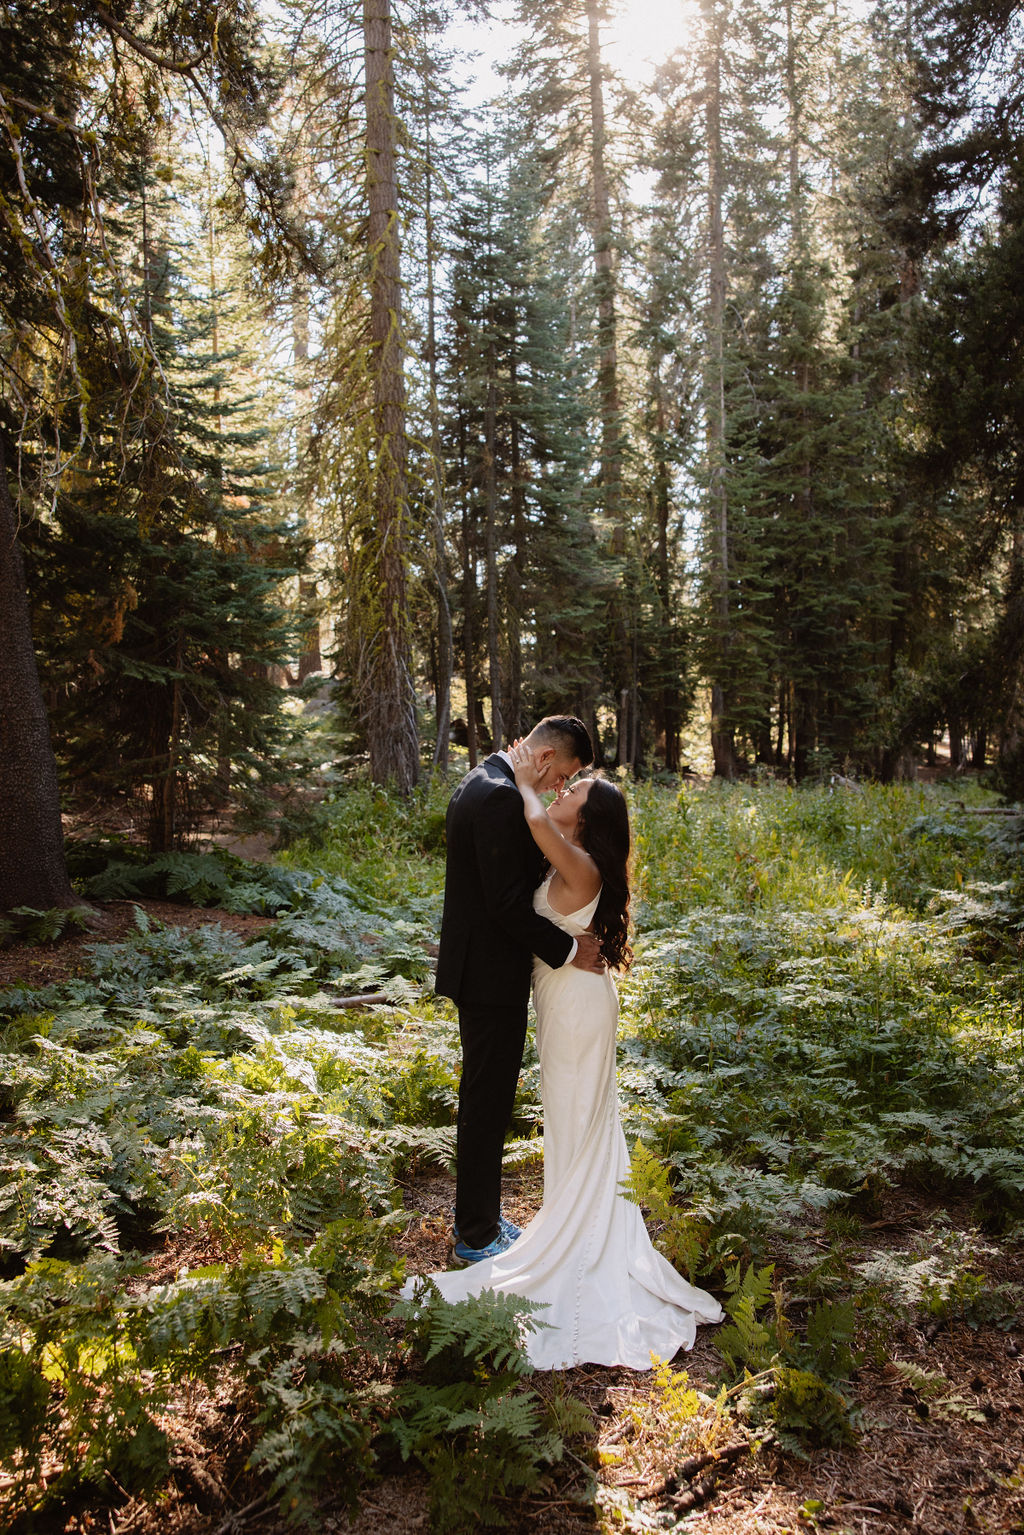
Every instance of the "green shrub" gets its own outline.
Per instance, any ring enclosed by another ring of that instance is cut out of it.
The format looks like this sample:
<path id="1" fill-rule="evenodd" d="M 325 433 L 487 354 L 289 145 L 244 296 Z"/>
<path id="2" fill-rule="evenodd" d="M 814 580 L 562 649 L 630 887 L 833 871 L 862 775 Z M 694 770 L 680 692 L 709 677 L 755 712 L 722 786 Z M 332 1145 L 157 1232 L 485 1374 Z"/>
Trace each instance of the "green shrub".
<path id="1" fill-rule="evenodd" d="M 565 1451 L 565 1437 L 589 1431 L 593 1426 L 586 1408 L 563 1395 L 552 1405 L 521 1383 L 531 1370 L 524 1350 L 525 1330 L 544 1321 L 535 1315 L 541 1308 L 519 1297 L 487 1291 L 456 1304 L 445 1302 L 435 1287 L 425 1283 L 413 1299 L 400 1302 L 392 1314 L 408 1323 L 418 1378 L 394 1389 L 388 1431 L 403 1459 L 415 1458 L 430 1477 L 430 1525 L 439 1535 L 508 1523 L 503 1503 L 515 1495 L 536 1490 L 549 1467 L 560 1461 Z"/>

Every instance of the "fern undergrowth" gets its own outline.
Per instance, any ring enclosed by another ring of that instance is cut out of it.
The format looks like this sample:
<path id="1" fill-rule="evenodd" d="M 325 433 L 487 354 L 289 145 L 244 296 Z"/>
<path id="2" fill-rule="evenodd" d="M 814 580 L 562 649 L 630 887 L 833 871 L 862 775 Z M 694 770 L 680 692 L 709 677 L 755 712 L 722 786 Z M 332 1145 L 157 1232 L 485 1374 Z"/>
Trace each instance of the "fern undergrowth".
<path id="1" fill-rule="evenodd" d="M 168 1424 L 188 1382 L 230 1394 L 251 1425 L 249 1464 L 296 1522 L 309 1517 L 325 1477 L 353 1492 L 382 1465 L 411 1460 L 428 1472 L 435 1529 L 501 1522 L 512 1501 L 548 1484 L 574 1440 L 577 1472 L 593 1427 L 577 1403 L 531 1382 L 521 1345 L 530 1318 L 496 1300 L 460 1309 L 429 1295 L 391 1311 L 401 1276 L 392 1239 L 406 1218 L 397 1179 L 418 1166 L 451 1166 L 459 1055 L 455 1016 L 428 988 L 442 877 L 443 794 L 437 788 L 409 803 L 361 788 L 327 806 L 316 844 L 296 844 L 278 865 L 249 866 L 224 854 L 175 855 L 150 863 L 122 848 L 81 848 L 73 863 L 86 898 L 178 897 L 273 917 L 257 938 L 243 939 L 214 923 L 191 932 L 138 917 L 127 940 L 91 946 L 88 976 L 46 988 L 15 987 L 0 996 L 0 1250 L 4 1320 L 0 1351 L 0 1517 L 23 1526 L 70 1499 L 157 1487 L 174 1454 Z M 634 787 L 639 961 L 622 987 L 621 1101 L 634 1152 L 631 1186 L 663 1251 L 683 1273 L 723 1294 L 730 1317 L 719 1334 L 720 1395 L 705 1397 L 659 1364 L 645 1434 L 683 1414 L 711 1443 L 728 1420 L 803 1454 L 857 1439 L 855 1371 L 864 1354 L 885 1355 L 905 1322 L 1010 1325 L 1020 1298 L 987 1277 L 996 1244 L 1015 1239 L 1024 1208 L 1024 980 L 1018 820 L 979 814 L 940 789 L 792 789 Z M 918 1192 L 936 1212 L 932 1226 L 898 1255 L 872 1247 L 869 1222 L 895 1184 Z M 154 1285 L 145 1255 L 169 1241 L 229 1253 L 232 1259 Z M 540 1109 L 535 1055 L 529 1054 L 521 1083 L 509 1159 L 536 1157 Z M 969 1232 L 942 1223 L 941 1203 L 973 1203 Z M 340 1008 L 338 999 L 370 991 L 383 998 L 369 1012 Z M 955 1393 L 917 1384 L 955 1412 Z"/>

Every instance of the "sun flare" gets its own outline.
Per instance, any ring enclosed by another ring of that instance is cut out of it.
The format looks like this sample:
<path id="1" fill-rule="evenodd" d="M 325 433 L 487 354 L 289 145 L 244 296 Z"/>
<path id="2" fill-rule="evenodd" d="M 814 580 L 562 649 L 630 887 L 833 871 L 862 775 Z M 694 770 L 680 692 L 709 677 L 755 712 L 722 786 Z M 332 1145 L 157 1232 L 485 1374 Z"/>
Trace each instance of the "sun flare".
<path id="1" fill-rule="evenodd" d="M 602 50 L 610 66 L 634 85 L 649 84 L 655 68 L 677 50 L 685 47 L 692 37 L 695 6 L 688 0 L 612 0 L 609 22 L 603 30 Z"/>

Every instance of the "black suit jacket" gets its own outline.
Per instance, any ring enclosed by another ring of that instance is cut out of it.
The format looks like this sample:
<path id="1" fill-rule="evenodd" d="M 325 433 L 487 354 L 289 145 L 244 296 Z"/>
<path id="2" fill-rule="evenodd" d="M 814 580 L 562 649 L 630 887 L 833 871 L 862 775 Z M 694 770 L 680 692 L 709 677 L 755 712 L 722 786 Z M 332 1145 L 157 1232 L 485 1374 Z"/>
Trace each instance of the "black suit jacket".
<path id="1" fill-rule="evenodd" d="M 565 962 L 572 948 L 572 937 L 533 910 L 533 895 L 543 870 L 543 858 L 532 838 L 523 811 L 522 798 L 507 764 L 495 753 L 466 775 L 451 797 L 446 818 L 447 846 L 445 897 L 434 990 L 460 1003 L 524 1005 L 528 998 L 534 953 L 555 969 Z"/>

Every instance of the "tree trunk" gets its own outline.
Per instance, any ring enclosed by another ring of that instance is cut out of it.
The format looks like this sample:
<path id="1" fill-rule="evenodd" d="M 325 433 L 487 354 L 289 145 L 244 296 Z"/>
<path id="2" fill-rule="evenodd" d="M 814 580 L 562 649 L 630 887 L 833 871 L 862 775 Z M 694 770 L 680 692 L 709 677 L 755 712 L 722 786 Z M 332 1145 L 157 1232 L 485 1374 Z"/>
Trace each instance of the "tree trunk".
<path id="1" fill-rule="evenodd" d="M 724 362 L 724 327 L 726 280 L 726 260 L 723 218 L 723 157 L 721 131 L 721 37 L 715 0 L 706 0 L 708 32 L 705 77 L 707 106 L 709 307 L 706 402 L 709 478 L 709 511 L 711 523 L 711 580 L 713 596 L 713 670 L 711 697 L 711 739 L 715 775 L 734 780 L 738 770 L 727 685 L 732 637 L 729 596 L 729 514 L 725 471 L 726 425 Z"/>
<path id="2" fill-rule="evenodd" d="M 65 865 L 57 772 L 32 640 L 23 561 L 17 535 L 15 514 L 8 486 L 4 443 L 0 438 L 0 656 L 4 657 L 0 672 L 0 912 L 25 905 L 41 911 L 78 905 Z"/>
<path id="3" fill-rule="evenodd" d="M 427 336 L 427 360 L 430 391 L 429 408 L 431 435 L 430 456 L 432 484 L 432 528 L 438 613 L 435 686 L 436 728 L 433 768 L 447 774 L 449 765 L 451 718 L 451 686 L 454 667 L 453 629 L 449 596 L 449 574 L 445 538 L 445 506 L 437 370 L 435 266 L 437 256 L 433 202 L 433 169 L 429 78 L 425 99 L 425 208 Z"/>
<path id="4" fill-rule="evenodd" d="M 491 737 L 497 748 L 504 744 L 500 642 L 500 620 L 497 563 L 497 533 L 496 524 L 498 512 L 497 473 L 497 395 L 495 342 L 491 338 L 487 348 L 487 383 L 484 414 L 484 454 L 486 598 L 489 686 L 491 706 Z"/>
<path id="5" fill-rule="evenodd" d="M 292 297 L 292 326 L 295 426 L 295 458 L 297 479 L 310 450 L 311 393 L 309 382 L 309 292 L 306 277 L 299 276 Z M 317 584 L 315 577 L 301 577 L 299 581 L 299 602 L 310 609 L 310 625 L 302 637 L 298 665 L 298 682 L 323 671 Z"/>
<path id="6" fill-rule="evenodd" d="M 802 125 L 802 102 L 797 77 L 797 59 L 798 43 L 794 29 L 793 6 L 792 0 L 786 0 L 785 8 L 786 24 L 786 76 L 789 198 L 791 227 L 791 250 L 797 258 L 803 252 L 803 208 L 801 190 L 801 169 L 800 156 Z"/>
<path id="7" fill-rule="evenodd" d="M 524 470 L 520 440 L 520 404 L 518 395 L 516 336 L 510 361 L 510 390 L 513 403 L 509 425 L 513 554 L 508 566 L 507 589 L 508 708 L 505 723 L 509 738 L 513 739 L 526 733 L 523 706 L 522 622 L 524 603 L 524 561 L 529 535 L 524 502 Z"/>
<path id="8" fill-rule="evenodd" d="M 997 764 L 1002 788 L 1011 798 L 1024 798 L 1024 521 L 1019 520 L 1013 529 L 1004 610 L 999 628 L 999 651 L 1003 659 L 1004 672 L 1002 681 L 1003 709 L 997 735 Z"/>
<path id="9" fill-rule="evenodd" d="M 588 72 L 591 114 L 592 231 L 597 307 L 597 374 L 601 432 L 601 478 L 605 513 L 612 525 L 613 552 L 619 556 L 626 550 L 622 500 L 622 454 L 620 404 L 617 367 L 616 281 L 613 257 L 613 241 L 606 153 L 606 130 L 603 91 L 603 73 L 600 44 L 598 0 L 587 0 L 588 36 Z"/>
<path id="10" fill-rule="evenodd" d="M 617 362 L 616 280 L 606 152 L 607 135 L 604 103 L 599 0 L 585 0 L 588 29 L 587 65 L 591 124 L 590 159 L 592 195 L 591 221 L 597 310 L 597 389 L 601 431 L 600 460 L 601 508 L 611 528 L 611 553 L 619 561 L 626 552 L 626 530 L 622 486 L 623 452 L 621 414 Z M 620 580 L 614 580 L 609 607 L 609 683 L 620 700 L 617 724 L 616 764 L 623 765 L 629 760 L 628 705 L 620 702 L 630 686 L 629 641 L 625 594 Z"/>
<path id="11" fill-rule="evenodd" d="M 478 756 L 476 678 L 475 665 L 475 617 L 477 593 L 474 574 L 476 565 L 471 507 L 468 494 L 463 502 L 462 512 L 463 556 L 462 580 L 463 636 L 463 670 L 465 687 L 468 765 L 471 770 L 477 765 Z M 466 482 L 466 469 L 465 417 L 460 413 L 459 431 L 460 481 L 464 486 Z"/>
<path id="12" fill-rule="evenodd" d="M 369 746 L 371 776 L 377 782 L 393 782 L 402 793 L 410 791 L 418 779 L 419 755 L 415 700 L 411 672 L 411 644 L 406 584 L 408 523 L 406 408 L 400 256 L 400 222 L 396 173 L 396 131 L 390 0 L 363 0 L 366 106 L 366 185 L 369 210 L 368 233 L 370 260 L 370 367 L 373 395 L 373 526 L 368 535 L 374 556 L 362 576 L 373 588 L 364 595 L 373 616 L 371 632 L 362 635 L 360 666 L 360 707 Z"/>
<path id="13" fill-rule="evenodd" d="M 669 466 L 664 452 L 667 430 L 666 413 L 660 367 L 655 364 L 652 380 L 655 398 L 655 454 L 653 494 L 656 534 L 655 564 L 657 588 L 661 613 L 662 646 L 660 687 L 658 701 L 658 722 L 664 738 L 664 763 L 666 771 L 675 772 L 679 769 L 679 743 L 681 716 L 679 666 L 680 659 L 673 611 L 669 533 L 671 507 Z"/>

